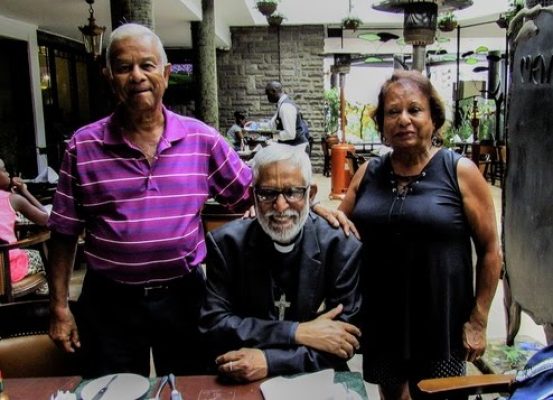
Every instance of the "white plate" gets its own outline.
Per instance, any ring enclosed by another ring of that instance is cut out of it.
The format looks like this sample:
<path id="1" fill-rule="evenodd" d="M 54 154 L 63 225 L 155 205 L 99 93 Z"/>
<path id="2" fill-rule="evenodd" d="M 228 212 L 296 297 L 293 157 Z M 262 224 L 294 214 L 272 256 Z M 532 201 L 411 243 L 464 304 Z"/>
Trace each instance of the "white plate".
<path id="1" fill-rule="evenodd" d="M 150 385 L 149 381 L 147 378 L 137 374 L 125 373 L 119 373 L 114 381 L 109 385 L 107 390 L 101 398 L 101 400 L 136 400 L 143 396 L 148 392 Z M 113 376 L 113 375 L 107 375 L 88 382 L 82 389 L 81 394 L 83 400 L 92 400 L 99 390 L 105 386 Z"/>

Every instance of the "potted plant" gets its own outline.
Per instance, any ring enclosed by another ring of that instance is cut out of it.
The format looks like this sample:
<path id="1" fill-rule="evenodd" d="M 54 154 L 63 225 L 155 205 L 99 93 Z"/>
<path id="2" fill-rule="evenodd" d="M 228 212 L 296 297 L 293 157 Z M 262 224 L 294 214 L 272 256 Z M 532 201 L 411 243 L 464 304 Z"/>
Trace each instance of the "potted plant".
<path id="1" fill-rule="evenodd" d="M 511 21 L 518 13 L 522 9 L 524 8 L 524 0 L 511 0 L 509 3 L 509 8 L 506 12 L 501 14 L 496 22 L 500 28 L 508 28 Z"/>
<path id="2" fill-rule="evenodd" d="M 257 8 L 263 15 L 267 16 L 267 17 L 271 15 L 276 11 L 279 0 L 259 0 L 255 3 Z"/>
<path id="3" fill-rule="evenodd" d="M 438 27 L 441 31 L 446 32 L 452 31 L 457 28 L 458 24 L 458 22 L 455 16 L 452 12 L 448 12 L 439 17 L 438 22 Z"/>
<path id="4" fill-rule="evenodd" d="M 350 15 L 342 19 L 342 24 L 343 28 L 348 29 L 355 31 L 356 31 L 359 26 L 361 25 L 362 21 L 360 18 L 353 16 Z"/>
<path id="5" fill-rule="evenodd" d="M 271 14 L 271 15 L 266 17 L 267 21 L 270 26 L 280 26 L 282 23 L 284 19 L 287 19 L 282 14 L 276 13 Z"/>

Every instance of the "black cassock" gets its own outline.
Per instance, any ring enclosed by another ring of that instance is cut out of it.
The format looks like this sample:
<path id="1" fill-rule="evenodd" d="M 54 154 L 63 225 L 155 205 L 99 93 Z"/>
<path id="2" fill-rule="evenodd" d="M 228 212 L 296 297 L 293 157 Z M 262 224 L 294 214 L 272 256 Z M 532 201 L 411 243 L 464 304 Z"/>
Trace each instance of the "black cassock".
<path id="1" fill-rule="evenodd" d="M 267 358 L 269 375 L 275 375 L 314 371 L 326 368 L 341 370 L 347 369 L 346 361 L 332 355 L 295 344 L 291 333 L 295 324 L 316 318 L 321 313 L 343 303 L 344 309 L 338 318 L 343 321 L 355 323 L 360 312 L 361 298 L 359 287 L 360 242 L 351 235 L 347 238 L 341 229 L 333 229 L 324 219 L 310 213 L 293 253 L 283 254 L 276 250 L 273 243 L 255 220 L 240 220 L 229 223 L 207 235 L 207 295 L 201 314 L 200 328 L 207 337 L 209 350 L 216 356 L 229 351 L 246 347 L 263 349 Z M 284 320 L 279 320 L 279 311 L 275 304 L 282 294 L 286 294 L 286 300 L 291 303 L 286 311 Z M 324 301 L 325 307 L 323 311 L 319 310 Z"/>

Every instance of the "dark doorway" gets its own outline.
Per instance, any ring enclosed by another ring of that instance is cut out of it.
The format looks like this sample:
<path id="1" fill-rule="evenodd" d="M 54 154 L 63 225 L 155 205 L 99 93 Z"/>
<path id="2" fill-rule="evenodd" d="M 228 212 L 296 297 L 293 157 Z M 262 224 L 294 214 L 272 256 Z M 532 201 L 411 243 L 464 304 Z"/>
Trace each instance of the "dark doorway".
<path id="1" fill-rule="evenodd" d="M 107 114 L 111 106 L 109 92 L 101 73 L 101 63 L 93 60 L 89 55 L 84 52 L 84 46 L 80 43 L 40 31 L 37 34 L 39 49 L 39 59 L 42 97 L 44 109 L 46 148 L 49 166 L 57 171 L 60 166 L 66 146 L 66 142 L 78 128 Z"/>
<path id="2" fill-rule="evenodd" d="M 12 174 L 21 174 L 25 177 L 35 177 L 37 173 L 36 156 L 36 144 L 29 72 L 28 51 L 28 42 L 4 38 L 0 38 L 0 80 L 0 156 L 5 162 Z"/>

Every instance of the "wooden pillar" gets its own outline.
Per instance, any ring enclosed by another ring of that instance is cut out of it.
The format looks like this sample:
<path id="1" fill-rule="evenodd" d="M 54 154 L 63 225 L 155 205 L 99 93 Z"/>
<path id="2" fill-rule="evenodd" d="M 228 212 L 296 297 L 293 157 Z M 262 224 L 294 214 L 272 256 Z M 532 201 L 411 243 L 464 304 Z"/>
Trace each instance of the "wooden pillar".
<path id="1" fill-rule="evenodd" d="M 154 31 L 153 8 L 152 0 L 110 0 L 110 6 L 112 26 L 112 30 L 125 23 L 137 23 L 146 26 Z"/>
<path id="2" fill-rule="evenodd" d="M 473 102 L 473 106 L 471 122 L 473 132 L 473 136 L 471 157 L 474 163 L 479 167 L 480 149 L 480 144 L 478 135 L 479 131 L 479 126 L 480 122 L 478 118 L 478 99 L 475 95 Z"/>
<path id="3" fill-rule="evenodd" d="M 192 32 L 193 46 L 196 52 L 198 84 L 199 97 L 197 101 L 196 109 L 198 118 L 217 129 L 219 128 L 218 93 L 215 39 L 214 6 L 214 0 L 202 0 L 202 21 L 198 22 L 192 22 Z"/>
<path id="4" fill-rule="evenodd" d="M 346 74 L 341 72 L 339 76 L 340 86 L 340 127 L 342 132 L 341 143 L 345 143 L 346 129 L 347 125 L 346 110 L 345 87 Z"/>
<path id="5" fill-rule="evenodd" d="M 335 88 L 339 85 L 337 83 L 338 81 L 338 76 L 336 72 L 335 72 L 333 68 L 331 68 L 330 82 L 330 86 L 331 88 Z"/>
<path id="6" fill-rule="evenodd" d="M 333 71 L 334 73 L 338 74 L 339 78 L 340 100 L 340 129 L 343 135 L 339 138 L 341 143 L 345 143 L 345 135 L 347 122 L 346 113 L 345 85 L 346 83 L 346 75 L 350 70 L 350 65 L 335 65 Z"/>

